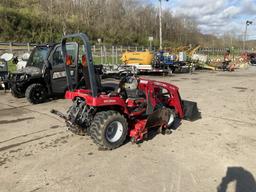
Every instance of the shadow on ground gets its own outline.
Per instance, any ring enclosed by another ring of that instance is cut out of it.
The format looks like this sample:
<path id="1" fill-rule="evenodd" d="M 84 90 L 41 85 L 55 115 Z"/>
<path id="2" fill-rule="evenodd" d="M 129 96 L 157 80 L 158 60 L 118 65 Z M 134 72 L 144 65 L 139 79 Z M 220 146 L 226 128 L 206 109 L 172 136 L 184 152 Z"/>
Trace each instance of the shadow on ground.
<path id="1" fill-rule="evenodd" d="M 253 176 L 250 172 L 246 170 L 242 167 L 228 167 L 227 170 L 225 177 L 223 177 L 221 182 L 219 186 L 217 188 L 217 192 L 228 192 L 228 187 L 229 183 L 234 182 L 236 182 L 235 187 L 235 191 L 233 192 L 256 192 L 256 182 Z"/>

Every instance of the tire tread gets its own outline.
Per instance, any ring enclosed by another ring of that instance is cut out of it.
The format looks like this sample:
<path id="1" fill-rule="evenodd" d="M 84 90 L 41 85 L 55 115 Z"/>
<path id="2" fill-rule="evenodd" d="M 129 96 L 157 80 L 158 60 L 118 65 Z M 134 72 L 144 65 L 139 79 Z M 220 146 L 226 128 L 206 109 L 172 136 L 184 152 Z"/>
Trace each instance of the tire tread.
<path id="1" fill-rule="evenodd" d="M 101 148 L 108 150 L 114 149 L 118 147 L 123 144 L 127 134 L 128 125 L 126 120 L 125 117 L 118 112 L 116 111 L 111 110 L 107 111 L 103 111 L 96 113 L 96 114 L 92 123 L 90 127 L 90 135 L 94 143 L 95 143 Z M 104 132 L 106 127 L 106 123 L 112 119 L 116 119 L 114 118 L 123 118 L 124 122 L 123 127 L 124 125 L 124 134 L 119 141 L 113 144 L 107 143 L 104 137 Z"/>
<path id="2" fill-rule="evenodd" d="M 35 101 L 31 98 L 31 92 L 35 87 L 39 86 L 43 87 L 43 85 L 39 83 L 35 83 L 30 85 L 29 85 L 26 90 L 25 92 L 25 96 L 30 103 L 34 104 L 38 104 L 44 102 L 46 99 L 46 95 L 45 97 L 41 102 Z"/>

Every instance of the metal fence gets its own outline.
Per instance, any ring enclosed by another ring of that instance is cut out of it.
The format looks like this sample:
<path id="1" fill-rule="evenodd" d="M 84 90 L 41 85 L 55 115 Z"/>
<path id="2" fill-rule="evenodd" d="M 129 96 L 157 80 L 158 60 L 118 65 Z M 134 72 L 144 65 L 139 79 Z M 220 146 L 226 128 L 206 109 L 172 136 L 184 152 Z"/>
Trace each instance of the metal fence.
<path id="1" fill-rule="evenodd" d="M 0 42 L 0 51 L 7 51 L 11 53 L 12 53 L 16 51 L 25 51 L 30 52 L 33 47 L 37 45 L 36 44 L 26 43 L 22 43 L 6 42 L 8 43 L 4 42 Z"/>
<path id="2" fill-rule="evenodd" d="M 92 51 L 95 63 L 108 64 L 120 64 L 121 62 L 120 58 L 121 60 L 122 52 L 123 54 L 126 50 L 133 51 L 141 51 L 150 50 L 150 48 L 141 46 L 140 47 L 130 46 L 107 46 L 93 45 L 92 47 Z"/>
<path id="3" fill-rule="evenodd" d="M 120 64 L 121 62 L 120 58 L 121 58 L 123 52 L 127 50 L 134 51 L 143 51 L 147 49 L 151 49 L 149 47 L 137 46 L 117 46 L 97 45 L 93 45 L 92 48 L 92 52 L 94 60 L 96 64 Z M 0 54 L 7 53 L 5 52 L 12 53 L 15 55 L 21 55 L 26 52 L 31 52 L 34 46 L 38 45 L 37 44 L 25 43 L 15 43 L 11 42 L 7 43 L 3 42 L 0 42 Z"/>
<path id="4" fill-rule="evenodd" d="M 122 55 L 123 52 L 127 50 L 134 51 L 143 51 L 147 49 L 150 50 L 150 49 L 150 47 L 138 46 L 121 46 L 101 45 L 92 45 L 92 50 L 94 61 L 97 64 L 117 64 L 122 63 L 120 59 Z M 21 55 L 26 52 L 31 52 L 34 46 L 38 44 L 28 43 L 0 42 L 0 54 L 6 53 L 7 52 L 12 53 L 15 55 Z M 226 50 L 225 48 L 200 48 L 197 52 L 197 53 L 206 55 L 211 56 L 219 56 L 223 55 Z M 232 50 L 231 49 L 231 54 L 236 55 L 240 55 L 244 50 L 241 48 L 236 48 Z M 151 49 L 152 51 L 156 51 L 158 49 L 154 47 L 152 48 Z M 253 49 L 248 49 L 245 51 L 250 52 L 253 52 Z"/>

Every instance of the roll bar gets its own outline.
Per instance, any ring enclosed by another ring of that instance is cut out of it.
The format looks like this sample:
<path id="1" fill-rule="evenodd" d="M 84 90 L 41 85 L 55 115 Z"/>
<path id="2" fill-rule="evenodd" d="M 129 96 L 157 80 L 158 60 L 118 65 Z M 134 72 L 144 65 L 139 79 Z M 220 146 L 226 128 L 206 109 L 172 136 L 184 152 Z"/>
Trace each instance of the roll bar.
<path id="1" fill-rule="evenodd" d="M 68 65 L 67 60 L 68 56 L 66 46 L 67 39 L 76 38 L 78 38 L 82 40 L 84 48 L 84 50 L 83 50 L 88 68 L 90 84 L 91 89 L 92 97 L 97 97 L 97 92 L 98 90 L 95 76 L 95 72 L 93 62 L 91 48 L 88 36 L 86 34 L 82 33 L 77 33 L 79 34 L 73 34 L 67 35 L 62 38 L 61 47 L 62 47 L 63 59 L 64 61 L 66 74 L 67 80 L 68 89 L 73 92 L 75 88 L 74 87 L 77 82 L 73 83 L 72 80 L 70 69 L 70 65 Z M 79 54 L 79 47 L 78 45 L 78 49 L 76 57 L 77 57 L 75 60 L 76 70 L 78 70 L 78 64 L 79 58 L 78 60 Z M 81 67 L 87 67 L 85 66 L 81 65 L 83 66 Z M 86 77 L 83 78 L 86 79 Z"/>

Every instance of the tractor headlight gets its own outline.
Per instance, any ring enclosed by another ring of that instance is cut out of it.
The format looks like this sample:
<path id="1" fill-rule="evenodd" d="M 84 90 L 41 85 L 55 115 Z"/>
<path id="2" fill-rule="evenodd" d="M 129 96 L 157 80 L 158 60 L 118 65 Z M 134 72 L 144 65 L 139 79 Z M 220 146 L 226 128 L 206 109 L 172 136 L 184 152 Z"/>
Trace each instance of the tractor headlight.
<path id="1" fill-rule="evenodd" d="M 21 75 L 19 79 L 21 81 L 28 79 L 27 78 L 27 74 L 23 74 L 25 75 Z"/>

